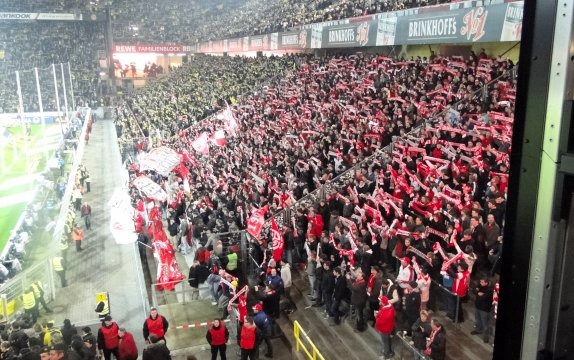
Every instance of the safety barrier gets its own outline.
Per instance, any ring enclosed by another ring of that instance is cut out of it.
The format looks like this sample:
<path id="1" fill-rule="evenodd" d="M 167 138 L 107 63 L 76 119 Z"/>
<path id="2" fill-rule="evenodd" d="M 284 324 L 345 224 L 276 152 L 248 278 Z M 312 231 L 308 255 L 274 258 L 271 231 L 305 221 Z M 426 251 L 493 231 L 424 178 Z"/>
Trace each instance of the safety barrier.
<path id="1" fill-rule="evenodd" d="M 323 356 L 318 350 L 317 348 L 303 329 L 298 321 L 294 321 L 294 335 L 296 342 L 296 349 L 299 353 L 301 347 L 307 355 L 309 360 L 317 360 L 315 359 L 326 360 Z M 312 349 L 308 350 L 307 345 Z"/>
<path id="2" fill-rule="evenodd" d="M 421 350 L 416 348 L 413 342 L 404 336 L 406 336 L 404 332 L 397 332 L 396 337 L 399 341 L 394 342 L 395 349 L 393 349 L 395 354 L 395 359 L 405 359 L 426 360 L 430 360 L 431 358 L 424 354 Z"/>
<path id="3" fill-rule="evenodd" d="M 22 272 L 2 285 L 0 292 L 0 318 L 4 321 L 10 322 L 16 313 L 24 310 L 22 300 L 22 296 L 32 283 L 41 282 L 44 293 L 44 298 L 47 303 L 53 300 L 53 295 L 55 291 L 54 278 L 50 259 L 45 259 Z"/>

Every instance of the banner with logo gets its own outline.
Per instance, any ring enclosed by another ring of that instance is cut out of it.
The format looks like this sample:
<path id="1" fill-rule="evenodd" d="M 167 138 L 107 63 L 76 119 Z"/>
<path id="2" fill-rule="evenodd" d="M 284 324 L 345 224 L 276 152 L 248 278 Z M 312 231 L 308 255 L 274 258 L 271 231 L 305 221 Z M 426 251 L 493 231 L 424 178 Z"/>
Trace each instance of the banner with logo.
<path id="1" fill-rule="evenodd" d="M 159 44 L 137 45 L 125 45 L 117 44 L 113 46 L 113 53 L 175 53 L 188 53 L 195 52 L 195 46 L 179 45 L 165 45 Z M 208 52 L 209 48 L 203 49 L 200 48 L 200 52 Z"/>
<path id="2" fill-rule="evenodd" d="M 248 51 L 258 51 L 269 50 L 269 35 L 261 35 L 257 36 L 252 36 L 248 37 L 249 40 Z"/>
<path id="3" fill-rule="evenodd" d="M 262 228 L 265 220 L 264 217 L 270 206 L 266 205 L 266 206 L 260 209 L 255 210 L 249 218 L 247 222 L 247 232 L 255 238 L 259 239 Z"/>
<path id="4" fill-rule="evenodd" d="M 117 244 L 126 244 L 135 242 L 137 239 L 137 234 L 135 231 L 135 224 L 133 219 L 134 209 L 131 204 L 131 200 L 128 194 L 122 188 L 116 188 L 109 203 L 110 209 L 110 230 Z"/>
<path id="5" fill-rule="evenodd" d="M 523 2 L 517 2 L 508 4 L 505 15 L 504 22 L 502 27 L 500 41 L 520 41 L 521 38 L 524 4 Z"/>
<path id="6" fill-rule="evenodd" d="M 224 51 L 227 52 L 235 52 L 242 51 L 243 46 L 242 45 L 242 39 L 240 38 L 234 38 L 236 39 L 231 39 L 227 40 L 227 45 L 224 44 Z"/>
<path id="7" fill-rule="evenodd" d="M 511 4 L 500 4 L 487 7 L 478 7 L 466 9 L 460 9 L 434 14 L 420 14 L 398 18 L 395 44 L 419 44 L 493 42 L 500 42 L 507 7 Z"/>
<path id="8" fill-rule="evenodd" d="M 152 149 L 140 162 L 140 169 L 143 171 L 147 170 L 151 170 L 155 171 L 161 175 L 168 176 L 171 171 L 181 162 L 182 156 L 172 149 L 165 146 L 162 146 L 157 148 Z"/>
<path id="9" fill-rule="evenodd" d="M 276 34 L 277 38 L 276 49 L 282 50 L 286 50 L 305 49 L 310 48 L 311 42 L 311 30 L 304 29 L 299 31 L 293 32 L 280 33 Z"/>
<path id="10" fill-rule="evenodd" d="M 324 28 L 322 32 L 322 39 L 321 48 L 359 47 L 372 46 L 376 46 L 377 28 L 377 24 L 373 21 L 364 21 L 366 22 L 354 23 Z"/>
<path id="11" fill-rule="evenodd" d="M 397 28 L 397 16 L 392 18 L 382 18 L 378 20 L 377 29 L 376 46 L 387 46 L 395 44 L 395 40 Z"/>
<path id="12" fill-rule="evenodd" d="M 44 20 L 67 21 L 77 21 L 82 20 L 82 14 L 62 13 L 29 13 L 7 12 L 0 12 L 0 20 Z"/>
<path id="13" fill-rule="evenodd" d="M 482 0 L 462 2 L 362 16 L 362 17 L 305 25 L 296 30 L 285 32 L 231 39 L 223 42 L 223 51 L 238 52 L 270 50 L 283 50 L 333 48 L 341 48 L 414 44 L 446 44 L 450 43 L 465 44 L 479 42 L 520 41 L 522 27 L 523 1 Z M 202 43 L 199 47 L 200 52 L 208 52 L 209 46 Z"/>
<path id="14" fill-rule="evenodd" d="M 133 180 L 132 184 L 147 197 L 150 199 L 161 201 L 167 201 L 167 195 L 165 191 L 160 187 L 160 185 L 151 180 L 146 176 L 142 175 Z"/>

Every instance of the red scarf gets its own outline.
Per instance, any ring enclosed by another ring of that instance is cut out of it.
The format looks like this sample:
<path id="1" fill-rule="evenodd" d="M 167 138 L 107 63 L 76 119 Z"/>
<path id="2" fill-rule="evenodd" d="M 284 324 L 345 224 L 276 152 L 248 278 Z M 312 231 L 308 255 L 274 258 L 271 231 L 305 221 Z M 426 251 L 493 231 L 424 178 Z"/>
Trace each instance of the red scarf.
<path id="1" fill-rule="evenodd" d="M 427 355 L 430 355 L 430 347 L 434 340 L 434 338 L 438 332 L 441 328 L 439 328 L 437 329 L 432 331 L 430 335 L 428 341 L 427 339 L 426 345 L 428 353 Z"/>
<path id="2" fill-rule="evenodd" d="M 368 281 L 367 290 L 367 294 L 370 295 L 373 289 L 375 278 L 376 275 L 375 274 L 371 274 Z"/>

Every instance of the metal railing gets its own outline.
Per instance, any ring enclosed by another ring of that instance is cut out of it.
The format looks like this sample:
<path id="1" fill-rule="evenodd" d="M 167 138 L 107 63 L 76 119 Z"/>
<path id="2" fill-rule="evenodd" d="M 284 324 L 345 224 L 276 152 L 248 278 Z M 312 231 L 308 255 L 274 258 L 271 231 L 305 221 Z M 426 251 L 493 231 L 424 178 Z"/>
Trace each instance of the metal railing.
<path id="1" fill-rule="evenodd" d="M 395 355 L 392 359 L 401 360 L 406 359 L 427 360 L 432 359 L 426 355 L 414 346 L 409 339 L 405 338 L 405 333 L 401 332 L 397 332 L 396 335 L 398 342 L 395 342 L 396 348 Z"/>
<path id="2" fill-rule="evenodd" d="M 303 329 L 299 322 L 295 319 L 293 326 L 293 333 L 295 338 L 296 344 L 296 351 L 298 352 L 302 350 L 307 355 L 308 359 L 313 360 L 326 360 L 323 356 L 319 351 L 313 342 Z"/>
<path id="3" fill-rule="evenodd" d="M 54 273 L 53 273 L 50 259 L 46 259 L 21 272 L 1 286 L 0 293 L 0 316 L 1 320 L 10 322 L 13 316 L 18 312 L 23 310 L 22 296 L 29 286 L 34 282 L 40 281 L 43 284 L 44 298 L 47 304 L 54 299 L 55 290 Z"/>

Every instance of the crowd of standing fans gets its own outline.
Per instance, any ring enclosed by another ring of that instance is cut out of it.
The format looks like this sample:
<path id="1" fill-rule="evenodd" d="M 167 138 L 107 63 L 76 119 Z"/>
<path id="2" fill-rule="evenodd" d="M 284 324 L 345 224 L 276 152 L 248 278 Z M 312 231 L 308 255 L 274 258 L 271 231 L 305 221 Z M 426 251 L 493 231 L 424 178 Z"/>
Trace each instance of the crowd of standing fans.
<path id="1" fill-rule="evenodd" d="M 4 57 L 0 64 L 0 113 L 18 113 L 18 96 L 15 71 L 19 71 L 24 112 L 38 112 L 39 108 L 34 68 L 38 68 L 38 73 L 44 111 L 58 111 L 54 87 L 54 79 L 51 65 L 56 63 L 56 70 L 60 101 L 60 108 L 64 107 L 64 97 L 60 63 L 64 63 L 64 69 L 68 102 L 70 109 L 72 101 L 67 62 L 69 62 L 72 74 L 73 94 L 76 98 L 95 99 L 100 69 L 98 60 L 105 57 L 104 27 L 102 23 L 94 22 L 52 21 L 27 21 L 19 22 L 1 21 L 0 26 L 0 44 L 3 44 Z"/>
<path id="2" fill-rule="evenodd" d="M 280 31 L 285 31 L 301 25 L 342 19 L 375 13 L 392 11 L 451 2 L 451 0 L 362 0 L 358 1 L 342 0 L 270 0 L 262 1 L 258 0 L 236 1 L 227 0 L 207 1 L 203 0 L 187 1 L 155 2 L 119 1 L 115 0 L 111 8 L 114 28 L 114 39 L 121 43 L 194 43 L 198 41 L 216 40 L 251 35 L 263 34 Z M 189 15 L 185 17 L 176 16 L 182 11 Z"/>
<path id="3" fill-rule="evenodd" d="M 443 310 L 452 321 L 462 322 L 468 313 L 466 302 L 474 302 L 475 324 L 474 334 L 489 342 L 500 259 L 516 83 L 511 60 L 499 58 L 491 59 L 484 52 L 467 58 L 432 55 L 428 58 L 399 59 L 363 54 L 317 58 L 302 56 L 294 58 L 294 66 L 277 79 L 271 79 L 261 90 L 245 95 L 229 109 L 239 124 L 238 132 L 227 134 L 224 146 L 211 145 L 208 156 L 195 152 L 191 144 L 201 133 L 212 133 L 224 127 L 227 116 L 212 116 L 202 121 L 192 120 L 188 129 L 178 128 L 175 136 L 161 141 L 184 155 L 185 172 L 180 168 L 168 179 L 151 173 L 152 178 L 168 190 L 171 219 L 177 224 L 188 218 L 191 226 L 185 228 L 209 250 L 213 250 L 220 263 L 198 255 L 198 262 L 217 275 L 228 263 L 215 234 L 244 228 L 253 209 L 269 207 L 268 215 L 289 208 L 291 216 L 284 215 L 278 220 L 285 245 L 283 266 L 273 262 L 268 239 L 254 241 L 253 260 L 261 269 L 259 286 L 249 288 L 254 306 L 262 301 L 264 312 L 271 318 L 278 315 L 278 295 L 285 293 L 285 280 L 274 280 L 297 263 L 306 265 L 311 299 L 324 313 L 334 327 L 351 314 L 357 332 L 366 331 L 369 321 L 382 335 L 382 354 L 392 356 L 389 328 L 404 330 L 415 346 L 436 360 L 444 357 L 446 336 L 442 320 L 428 315 Z M 211 281 L 216 304 L 223 293 L 228 301 L 234 293 L 221 287 L 219 278 Z M 188 180 L 190 191 L 183 191 L 183 178 Z M 308 201 L 298 201 L 320 188 Z M 194 108 L 192 97 L 187 106 Z"/>

